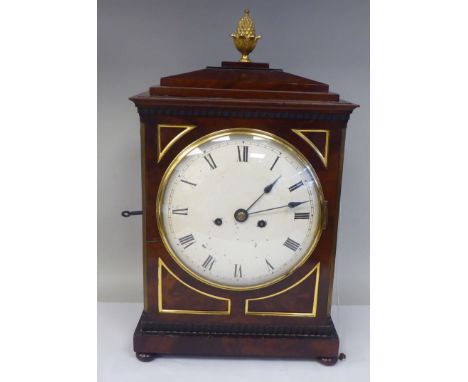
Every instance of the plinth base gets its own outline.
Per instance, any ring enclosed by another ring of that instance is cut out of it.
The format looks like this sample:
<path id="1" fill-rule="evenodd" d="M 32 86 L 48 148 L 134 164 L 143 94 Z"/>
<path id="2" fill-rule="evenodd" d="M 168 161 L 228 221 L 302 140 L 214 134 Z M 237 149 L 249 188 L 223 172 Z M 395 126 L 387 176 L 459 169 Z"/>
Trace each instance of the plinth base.
<path id="1" fill-rule="evenodd" d="M 331 330 L 325 334 L 278 334 L 273 335 L 262 333 L 234 334 L 211 331 L 189 331 L 159 330 L 156 325 L 149 329 L 142 329 L 142 319 L 141 317 L 134 333 L 134 349 L 140 361 L 149 361 L 161 355 L 215 356 L 254 357 L 296 358 L 309 359 L 317 359 L 324 365 L 334 365 L 339 358 L 339 339 L 333 324 L 330 318 Z"/>

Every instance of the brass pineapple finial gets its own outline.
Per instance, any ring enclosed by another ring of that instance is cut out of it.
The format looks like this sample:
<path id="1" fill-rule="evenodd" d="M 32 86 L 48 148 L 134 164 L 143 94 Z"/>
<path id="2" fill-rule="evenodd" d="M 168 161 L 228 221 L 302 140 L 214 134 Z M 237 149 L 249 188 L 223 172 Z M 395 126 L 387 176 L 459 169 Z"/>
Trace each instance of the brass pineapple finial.
<path id="1" fill-rule="evenodd" d="M 256 45 L 257 41 L 262 36 L 256 36 L 255 26 L 249 14 L 250 14 L 249 10 L 245 8 L 243 16 L 239 20 L 236 33 L 231 34 L 234 44 L 236 48 L 242 55 L 240 62 L 250 62 L 249 55 L 254 49 Z"/>

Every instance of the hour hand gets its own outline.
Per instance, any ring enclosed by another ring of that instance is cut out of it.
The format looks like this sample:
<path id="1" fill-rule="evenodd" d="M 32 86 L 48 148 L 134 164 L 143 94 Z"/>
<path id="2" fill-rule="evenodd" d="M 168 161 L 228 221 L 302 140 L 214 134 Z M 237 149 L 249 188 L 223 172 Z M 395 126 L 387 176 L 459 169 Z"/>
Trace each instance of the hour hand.
<path id="1" fill-rule="evenodd" d="M 271 192 L 272 189 L 276 183 L 281 177 L 281 174 L 274 182 L 264 188 L 264 193 L 268 193 Z"/>

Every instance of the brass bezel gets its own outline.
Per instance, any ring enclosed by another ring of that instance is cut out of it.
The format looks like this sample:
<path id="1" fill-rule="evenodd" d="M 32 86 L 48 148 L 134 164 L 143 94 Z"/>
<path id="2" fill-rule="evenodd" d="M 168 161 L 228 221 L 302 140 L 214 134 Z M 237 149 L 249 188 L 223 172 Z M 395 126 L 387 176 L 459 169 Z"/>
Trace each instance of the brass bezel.
<path id="1" fill-rule="evenodd" d="M 235 128 L 227 129 L 208 134 L 198 139 L 187 146 L 180 152 L 176 156 L 167 168 L 160 182 L 156 203 L 156 216 L 158 229 L 164 246 L 176 263 L 189 275 L 207 285 L 221 289 L 236 291 L 246 291 L 260 289 L 275 284 L 291 275 L 304 264 L 311 255 L 316 247 L 323 231 L 323 221 L 324 217 L 323 213 L 324 197 L 322 188 L 316 172 L 305 156 L 289 142 L 271 133 L 256 129 L 238 127 L 240 128 Z M 285 150 L 297 156 L 305 165 L 312 175 L 317 190 L 320 206 L 317 210 L 320 215 L 315 237 L 302 259 L 292 268 L 287 272 L 267 282 L 249 286 L 242 286 L 238 287 L 220 284 L 206 279 L 196 273 L 184 264 L 178 257 L 173 250 L 168 241 L 163 227 L 161 207 L 165 189 L 167 185 L 168 181 L 174 170 L 190 151 L 210 140 L 222 137 L 228 135 L 244 135 L 257 136 L 272 140 L 285 148 Z"/>

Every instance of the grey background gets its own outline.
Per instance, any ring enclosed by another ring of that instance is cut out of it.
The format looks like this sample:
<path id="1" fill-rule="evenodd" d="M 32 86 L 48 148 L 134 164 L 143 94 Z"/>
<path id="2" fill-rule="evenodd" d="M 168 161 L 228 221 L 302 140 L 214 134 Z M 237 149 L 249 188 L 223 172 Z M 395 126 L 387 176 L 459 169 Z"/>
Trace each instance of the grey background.
<path id="1" fill-rule="evenodd" d="M 257 33 L 263 36 L 252 56 L 253 61 L 269 62 L 272 67 L 327 83 L 344 98 L 362 106 L 352 114 L 348 127 L 342 193 L 335 280 L 334 302 L 342 304 L 369 304 L 369 7 L 368 0 L 324 0 L 318 1 L 296 0 L 252 0 L 243 2 L 222 0 L 98 0 L 98 253 L 98 301 L 142 302 L 142 226 L 140 217 L 120 218 L 121 210 L 141 210 L 139 119 L 135 108 L 128 98 L 158 83 L 160 77 L 203 68 L 209 65 L 219 65 L 222 60 L 238 60 L 238 55 L 229 36 L 233 32 L 244 8 L 248 7 L 255 22 Z"/>

